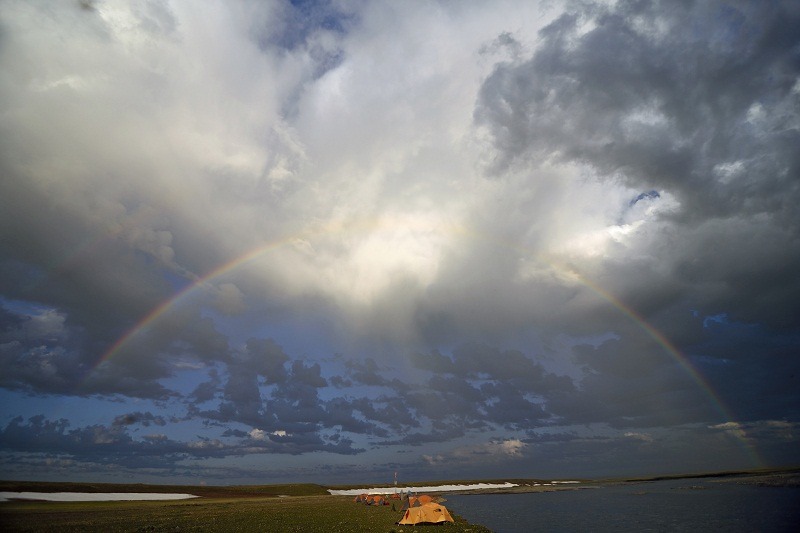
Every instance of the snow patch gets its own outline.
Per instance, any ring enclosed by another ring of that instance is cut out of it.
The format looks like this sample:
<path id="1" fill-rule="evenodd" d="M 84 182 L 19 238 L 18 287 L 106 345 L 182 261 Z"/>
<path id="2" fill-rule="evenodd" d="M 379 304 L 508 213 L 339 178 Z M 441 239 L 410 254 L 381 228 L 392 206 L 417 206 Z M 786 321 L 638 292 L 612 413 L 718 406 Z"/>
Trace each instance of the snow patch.
<path id="1" fill-rule="evenodd" d="M 468 485 L 442 485 L 434 486 L 402 487 L 367 488 L 359 489 L 337 490 L 329 489 L 328 492 L 333 495 L 353 496 L 366 493 L 373 494 L 391 494 L 397 492 L 414 492 L 412 493 L 427 492 L 458 491 L 488 489 L 509 488 L 517 486 L 517 484 L 508 482 L 500 484 L 481 483 Z"/>
<path id="2" fill-rule="evenodd" d="M 43 501 L 59 501 L 63 502 L 84 501 L 121 501 L 144 500 L 175 500 L 195 498 L 198 496 L 187 494 L 147 493 L 90 493 L 68 492 L 43 493 L 37 492 L 0 492 L 0 501 L 8 501 L 12 499 L 19 499 Z"/>

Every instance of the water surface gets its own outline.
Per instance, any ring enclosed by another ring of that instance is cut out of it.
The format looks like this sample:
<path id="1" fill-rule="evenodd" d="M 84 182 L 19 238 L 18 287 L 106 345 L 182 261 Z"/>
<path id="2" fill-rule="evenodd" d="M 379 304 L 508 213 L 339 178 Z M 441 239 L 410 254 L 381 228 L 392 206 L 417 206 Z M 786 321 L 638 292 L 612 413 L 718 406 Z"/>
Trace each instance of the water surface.
<path id="1" fill-rule="evenodd" d="M 507 494 L 449 495 L 445 505 L 471 522 L 482 524 L 499 533 L 544 531 L 551 532 L 619 532 L 623 531 L 652 532 L 714 531 L 727 532 L 792 532 L 800 530 L 800 487 L 764 487 L 737 483 L 692 479 L 605 486 L 598 488 L 541 493 Z"/>

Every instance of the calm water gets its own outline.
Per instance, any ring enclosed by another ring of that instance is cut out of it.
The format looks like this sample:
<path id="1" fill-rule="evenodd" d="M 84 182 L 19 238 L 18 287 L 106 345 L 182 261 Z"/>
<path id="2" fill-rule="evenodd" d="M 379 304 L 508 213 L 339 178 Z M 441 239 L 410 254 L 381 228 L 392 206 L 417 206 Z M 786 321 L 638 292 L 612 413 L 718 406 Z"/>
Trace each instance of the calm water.
<path id="1" fill-rule="evenodd" d="M 782 487 L 762 487 L 726 482 L 696 480 L 666 481 L 559 492 L 492 495 L 448 495 L 445 505 L 471 522 L 482 524 L 499 533 L 543 531 L 550 532 L 619 532 L 623 531 L 694 532 L 706 531 L 729 532 L 800 532 L 800 488 Z"/>

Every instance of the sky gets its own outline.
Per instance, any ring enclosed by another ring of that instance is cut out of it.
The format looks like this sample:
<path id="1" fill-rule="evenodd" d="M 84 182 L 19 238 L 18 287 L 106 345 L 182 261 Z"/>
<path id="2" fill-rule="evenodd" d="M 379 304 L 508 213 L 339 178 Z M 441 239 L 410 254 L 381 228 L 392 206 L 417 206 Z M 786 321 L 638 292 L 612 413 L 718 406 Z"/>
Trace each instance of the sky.
<path id="1" fill-rule="evenodd" d="M 800 464 L 800 3 L 788 1 L 297 1 L 5 1 L 0 18 L 0 479 L 201 484 L 382 483 L 449 479 L 583 478 L 779 467 Z"/>

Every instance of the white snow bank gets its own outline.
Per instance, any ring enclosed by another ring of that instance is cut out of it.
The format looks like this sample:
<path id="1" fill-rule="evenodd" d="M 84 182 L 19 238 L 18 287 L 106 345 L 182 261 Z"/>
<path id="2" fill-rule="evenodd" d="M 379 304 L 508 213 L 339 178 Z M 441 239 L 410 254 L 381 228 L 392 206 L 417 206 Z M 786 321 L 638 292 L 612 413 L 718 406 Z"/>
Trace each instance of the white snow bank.
<path id="1" fill-rule="evenodd" d="M 337 490 L 328 489 L 328 492 L 333 495 L 355 496 L 363 493 L 376 494 L 392 494 L 396 492 L 410 492 L 414 493 L 427 492 L 458 491 L 486 489 L 510 488 L 518 485 L 507 481 L 506 483 L 496 484 L 482 483 L 467 485 L 449 485 L 427 486 L 401 487 L 367 488 L 359 489 Z"/>
<path id="2" fill-rule="evenodd" d="M 189 494 L 145 493 L 90 493 L 68 492 L 42 493 L 38 492 L 0 492 L 0 501 L 8 501 L 11 499 L 19 499 L 49 501 L 119 501 L 142 500 L 174 500 L 196 498 L 197 496 Z"/>

